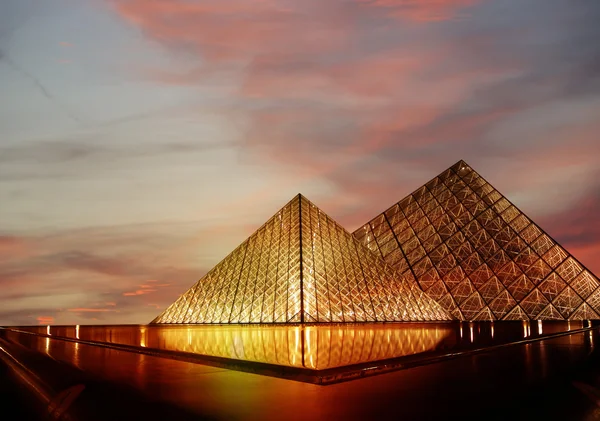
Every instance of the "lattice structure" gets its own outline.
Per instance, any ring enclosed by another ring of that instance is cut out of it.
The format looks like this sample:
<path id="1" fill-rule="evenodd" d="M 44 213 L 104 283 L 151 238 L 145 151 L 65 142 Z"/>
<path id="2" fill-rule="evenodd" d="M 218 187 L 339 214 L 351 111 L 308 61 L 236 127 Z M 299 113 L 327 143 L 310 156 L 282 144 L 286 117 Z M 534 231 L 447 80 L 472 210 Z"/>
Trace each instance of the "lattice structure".
<path id="1" fill-rule="evenodd" d="M 407 321 L 447 320 L 451 317 L 433 300 L 422 291 L 409 271 L 397 272 L 356 240 L 353 236 L 302 196 L 298 195 L 153 321 L 152 323 L 267 323 L 334 322 Z"/>
<path id="2" fill-rule="evenodd" d="M 580 320 L 600 318 L 600 281 L 588 270 L 462 160 L 357 230 L 353 235 L 398 271 L 410 267 L 423 290 L 458 320 L 494 320 L 561 319 Z"/>

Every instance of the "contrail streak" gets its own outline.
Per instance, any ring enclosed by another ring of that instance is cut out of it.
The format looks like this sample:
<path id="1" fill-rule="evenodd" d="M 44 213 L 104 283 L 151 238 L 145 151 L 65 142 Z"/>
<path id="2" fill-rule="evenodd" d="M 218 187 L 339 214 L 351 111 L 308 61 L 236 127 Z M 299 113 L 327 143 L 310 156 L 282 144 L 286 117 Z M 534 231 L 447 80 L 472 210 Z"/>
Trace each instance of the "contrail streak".
<path id="1" fill-rule="evenodd" d="M 38 91 L 42 95 L 57 106 L 70 118 L 78 123 L 85 124 L 83 120 L 77 116 L 56 98 L 37 78 L 28 71 L 14 62 L 10 56 L 4 51 L 0 50 L 0 61 L 4 60 L 5 63 L 14 70 L 14 71 L 30 81 Z"/>

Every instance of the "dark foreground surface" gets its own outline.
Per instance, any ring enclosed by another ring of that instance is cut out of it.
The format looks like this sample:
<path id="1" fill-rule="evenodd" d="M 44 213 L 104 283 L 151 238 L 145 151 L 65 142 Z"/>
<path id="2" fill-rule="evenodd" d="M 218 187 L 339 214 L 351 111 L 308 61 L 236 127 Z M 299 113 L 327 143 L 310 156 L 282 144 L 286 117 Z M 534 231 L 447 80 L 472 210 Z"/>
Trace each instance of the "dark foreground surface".
<path id="1" fill-rule="evenodd" d="M 148 420 L 207 419 L 250 420 L 339 420 L 390 419 L 412 420 L 443 419 L 504 420 L 508 419 L 583 420 L 600 419 L 600 396 L 596 396 L 600 382 L 599 331 L 597 327 L 588 331 L 451 358 L 432 364 L 325 386 L 242 372 L 211 366 L 28 334 L 4 334 L 0 345 L 18 359 L 52 390 L 61 391 L 79 385 L 85 386 L 69 409 L 76 419 L 95 420 Z M 22 415 L 5 419 L 32 419 L 37 408 L 3 370 L 2 374 L 3 409 L 18 408 Z"/>

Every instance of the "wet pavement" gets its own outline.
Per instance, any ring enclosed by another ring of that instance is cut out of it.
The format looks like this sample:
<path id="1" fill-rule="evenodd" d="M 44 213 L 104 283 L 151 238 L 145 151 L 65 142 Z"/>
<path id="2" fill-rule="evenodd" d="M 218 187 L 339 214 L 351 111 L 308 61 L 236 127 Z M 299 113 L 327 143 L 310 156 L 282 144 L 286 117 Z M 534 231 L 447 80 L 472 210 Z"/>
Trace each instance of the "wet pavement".
<path id="1" fill-rule="evenodd" d="M 436 363 L 341 383 L 324 386 L 241 372 L 227 369 L 44 337 L 22 334 L 11 334 L 10 341 L 79 370 L 88 376 L 123 387 L 140 394 L 149 402 L 158 402 L 199 418 L 238 420 L 328 420 L 399 419 L 407 420 L 450 419 L 498 420 L 503 419 L 554 419 L 585 420 L 600 419 L 596 404 L 572 383 L 576 381 L 600 387 L 600 359 L 596 345 L 600 339 L 598 327 L 589 331 L 496 349 Z M 520 333 L 533 335 L 534 326 L 526 327 Z M 463 336 L 470 344 L 471 332 L 463 329 Z M 473 343 L 478 334 L 474 326 Z M 451 334 L 460 344 L 460 331 L 457 337 Z M 496 337 L 500 323 L 495 323 Z M 105 399 L 99 391 L 98 400 Z"/>

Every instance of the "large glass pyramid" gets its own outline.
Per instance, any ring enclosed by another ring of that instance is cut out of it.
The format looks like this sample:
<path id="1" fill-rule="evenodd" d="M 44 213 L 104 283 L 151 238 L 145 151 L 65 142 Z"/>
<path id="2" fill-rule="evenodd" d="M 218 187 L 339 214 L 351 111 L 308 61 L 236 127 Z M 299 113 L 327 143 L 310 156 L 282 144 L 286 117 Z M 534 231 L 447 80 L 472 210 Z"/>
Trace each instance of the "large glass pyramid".
<path id="1" fill-rule="evenodd" d="M 563 319 L 579 320 L 600 318 L 600 281 L 588 270 L 463 161 L 459 162 L 357 230 L 353 235 L 393 267 L 400 271 L 410 268 L 422 289 L 458 320 L 532 320 Z"/>
<path id="2" fill-rule="evenodd" d="M 412 321 L 447 320 L 452 319 L 440 306 L 420 289 L 410 271 L 397 272 L 355 239 L 351 234 L 302 196 L 298 195 L 155 319 L 151 323 L 262 323 Z"/>

